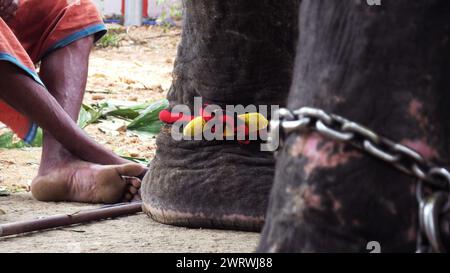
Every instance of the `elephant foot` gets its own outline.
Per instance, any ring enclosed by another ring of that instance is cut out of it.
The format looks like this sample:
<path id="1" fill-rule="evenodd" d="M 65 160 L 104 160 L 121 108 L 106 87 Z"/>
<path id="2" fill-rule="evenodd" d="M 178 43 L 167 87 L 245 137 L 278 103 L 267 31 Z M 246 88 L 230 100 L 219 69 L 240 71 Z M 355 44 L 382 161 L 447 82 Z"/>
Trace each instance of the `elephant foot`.
<path id="1" fill-rule="evenodd" d="M 201 140 L 177 141 L 171 137 L 169 126 L 165 126 L 158 137 L 157 142 L 157 153 L 143 182 L 142 195 L 144 211 L 154 220 L 161 223 L 192 228 L 208 228 L 259 231 L 263 227 L 266 210 L 274 173 L 274 160 L 271 153 L 260 151 L 260 144 L 256 142 L 244 145 L 234 141 L 205 141 Z"/>

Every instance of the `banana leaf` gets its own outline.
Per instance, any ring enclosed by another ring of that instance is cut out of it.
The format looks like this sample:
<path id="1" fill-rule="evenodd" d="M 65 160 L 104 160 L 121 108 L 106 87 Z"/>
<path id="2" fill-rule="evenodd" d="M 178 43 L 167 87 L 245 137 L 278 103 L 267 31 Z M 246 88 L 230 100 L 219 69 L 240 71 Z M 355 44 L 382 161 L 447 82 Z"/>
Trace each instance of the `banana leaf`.
<path id="1" fill-rule="evenodd" d="M 144 158 L 133 157 L 125 156 L 121 156 L 121 158 L 132 161 L 132 162 L 140 164 L 147 166 L 148 166 L 148 165 L 150 161 L 148 159 Z"/>
<path id="2" fill-rule="evenodd" d="M 97 110 L 90 106 L 85 104 L 82 104 L 79 115 L 78 122 L 79 127 L 84 129 L 84 128 L 93 123 L 97 122 L 100 117 L 102 117 L 102 111 L 103 107 Z"/>
<path id="3" fill-rule="evenodd" d="M 168 107 L 168 101 L 164 99 L 159 101 L 151 103 L 146 103 L 135 105 L 129 105 L 125 102 L 121 105 L 122 102 L 111 102 L 93 106 L 83 104 L 80 110 L 78 122 L 79 128 L 84 128 L 93 123 L 98 122 L 100 118 L 104 118 L 108 116 L 114 116 L 123 118 L 132 121 L 128 124 L 127 129 L 146 136 L 153 136 L 158 134 L 163 124 L 159 119 L 159 112 Z M 0 148 L 12 149 L 28 147 L 42 147 L 43 133 L 39 127 L 36 137 L 32 143 L 27 144 L 22 141 L 16 141 L 13 132 L 7 132 L 1 135 L 0 136 Z"/>
<path id="4" fill-rule="evenodd" d="M 138 117 L 141 113 L 143 111 L 153 103 L 144 103 L 136 105 L 132 105 L 132 106 L 112 104 L 111 102 L 107 102 L 108 106 L 105 110 L 103 114 L 103 116 L 115 116 L 124 118 L 132 120 Z"/>
<path id="5" fill-rule="evenodd" d="M 158 134 L 163 124 L 159 119 L 159 113 L 163 110 L 167 108 L 169 104 L 167 100 L 163 99 L 154 103 L 149 106 L 136 118 L 128 125 L 127 129 L 134 131 L 141 131 L 146 132 L 152 134 Z"/>

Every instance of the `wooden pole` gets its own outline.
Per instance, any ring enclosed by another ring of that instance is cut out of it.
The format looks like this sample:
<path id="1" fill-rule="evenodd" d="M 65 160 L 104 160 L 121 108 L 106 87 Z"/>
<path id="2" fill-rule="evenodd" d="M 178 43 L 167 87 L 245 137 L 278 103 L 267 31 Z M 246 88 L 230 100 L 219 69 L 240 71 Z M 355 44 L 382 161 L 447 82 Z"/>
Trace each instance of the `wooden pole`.
<path id="1" fill-rule="evenodd" d="M 134 202 L 132 203 L 126 203 L 104 206 L 99 208 L 86 210 L 71 214 L 52 216 L 46 218 L 5 224 L 0 225 L 0 237 L 15 235 L 31 232 L 69 226 L 73 225 L 119 217 L 138 213 L 142 211 L 142 202 Z"/>

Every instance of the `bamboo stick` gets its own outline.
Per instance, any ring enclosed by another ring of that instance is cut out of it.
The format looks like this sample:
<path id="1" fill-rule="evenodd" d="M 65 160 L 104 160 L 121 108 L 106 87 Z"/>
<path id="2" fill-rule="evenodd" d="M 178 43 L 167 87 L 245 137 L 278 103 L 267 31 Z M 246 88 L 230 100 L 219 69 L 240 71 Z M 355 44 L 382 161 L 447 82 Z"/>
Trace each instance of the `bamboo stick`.
<path id="1" fill-rule="evenodd" d="M 38 231 L 81 224 L 88 222 L 102 220 L 124 216 L 138 213 L 142 211 L 142 202 L 135 202 L 131 203 L 124 203 L 105 206 L 98 208 L 86 210 L 83 210 L 73 214 L 60 215 L 52 216 L 41 219 L 30 220 L 0 225 L 0 237 L 15 235 Z"/>

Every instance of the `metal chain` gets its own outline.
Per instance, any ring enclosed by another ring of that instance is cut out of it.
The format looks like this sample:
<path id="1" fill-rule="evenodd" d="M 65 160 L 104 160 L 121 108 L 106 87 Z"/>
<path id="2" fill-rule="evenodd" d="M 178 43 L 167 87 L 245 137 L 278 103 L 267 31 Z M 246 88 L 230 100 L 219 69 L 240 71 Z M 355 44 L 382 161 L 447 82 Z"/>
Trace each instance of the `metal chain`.
<path id="1" fill-rule="evenodd" d="M 307 107 L 304 107 L 294 111 L 282 108 L 278 112 L 279 119 L 272 120 L 270 124 L 270 134 L 269 141 L 273 143 L 275 138 L 279 138 L 279 147 L 283 146 L 283 141 L 286 136 L 293 132 L 311 131 L 316 131 L 325 136 L 334 140 L 347 143 L 395 167 L 405 173 L 413 176 L 421 180 L 438 189 L 446 191 L 450 191 L 450 172 L 445 168 L 436 166 L 428 162 L 416 151 L 408 147 L 381 136 L 369 129 L 355 122 L 350 121 L 340 116 L 334 114 L 330 114 L 320 109 Z"/>
<path id="2" fill-rule="evenodd" d="M 425 249 L 438 252 L 444 249 L 440 240 L 440 231 L 437 224 L 439 216 L 443 211 L 444 203 L 450 201 L 449 193 L 450 189 L 450 172 L 445 168 L 437 166 L 427 161 L 416 151 L 404 145 L 395 142 L 374 132 L 368 128 L 337 115 L 328 113 L 320 109 L 308 107 L 303 107 L 294 111 L 283 108 L 278 110 L 270 124 L 269 142 L 274 150 L 283 146 L 285 137 L 294 132 L 315 131 L 334 140 L 347 143 L 368 154 L 389 164 L 407 174 L 417 178 L 419 193 L 417 197 L 419 204 L 419 216 L 420 220 L 417 251 L 422 253 Z M 422 191 L 422 181 L 437 191 L 426 198 Z"/>

